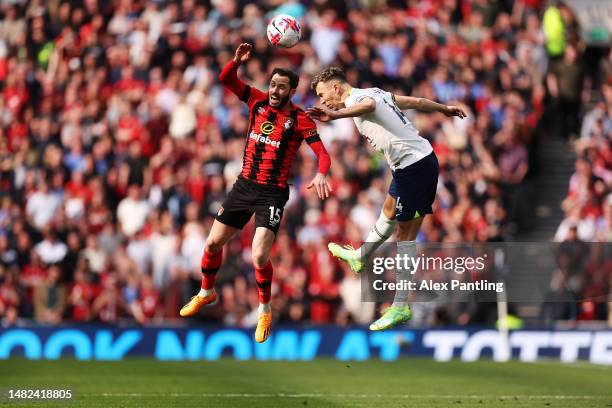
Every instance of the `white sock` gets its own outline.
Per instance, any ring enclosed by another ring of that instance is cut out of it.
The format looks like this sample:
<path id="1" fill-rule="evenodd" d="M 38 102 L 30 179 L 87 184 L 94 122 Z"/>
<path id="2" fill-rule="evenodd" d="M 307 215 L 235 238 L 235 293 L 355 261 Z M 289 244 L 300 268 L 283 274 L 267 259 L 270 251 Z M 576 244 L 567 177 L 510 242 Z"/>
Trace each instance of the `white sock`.
<path id="1" fill-rule="evenodd" d="M 382 211 L 381 212 L 379 218 L 367 236 L 365 242 L 367 245 L 362 246 L 360 249 L 360 255 L 363 260 L 367 261 L 374 251 L 391 236 L 395 228 L 396 222 L 394 219 L 392 220 L 386 217 Z"/>
<path id="2" fill-rule="evenodd" d="M 410 267 L 405 269 L 401 268 L 396 269 L 396 284 L 403 280 L 409 280 L 411 277 L 412 268 L 410 259 L 416 257 L 416 241 L 397 241 L 397 253 L 402 258 L 402 263 L 405 255 L 408 259 L 408 264 Z M 407 305 L 408 296 L 408 292 L 407 288 L 402 290 L 396 290 L 394 300 L 392 306 L 403 307 Z"/>
<path id="3" fill-rule="evenodd" d="M 205 289 L 201 288 L 198 294 L 198 296 L 203 298 L 211 295 L 214 291 L 214 289 Z"/>
<path id="4" fill-rule="evenodd" d="M 258 311 L 260 314 L 263 313 L 270 313 L 271 309 L 270 307 L 270 303 L 263 303 L 265 304 L 260 303 L 259 306 Z"/>

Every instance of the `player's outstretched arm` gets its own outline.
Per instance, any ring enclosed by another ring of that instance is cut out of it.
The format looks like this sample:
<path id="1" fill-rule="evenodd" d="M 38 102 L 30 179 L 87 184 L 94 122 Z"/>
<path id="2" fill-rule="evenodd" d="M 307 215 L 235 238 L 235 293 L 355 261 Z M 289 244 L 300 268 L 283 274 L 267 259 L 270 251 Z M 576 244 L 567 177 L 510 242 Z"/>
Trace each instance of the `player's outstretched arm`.
<path id="1" fill-rule="evenodd" d="M 238 78 L 237 71 L 239 65 L 247 61 L 251 55 L 252 45 L 247 43 L 243 43 L 238 46 L 235 52 L 234 58 L 224 67 L 219 75 L 220 82 L 229 89 L 241 99 L 245 96 L 247 86 L 243 81 Z"/>
<path id="2" fill-rule="evenodd" d="M 307 189 L 315 188 L 320 199 L 328 198 L 332 190 L 326 176 L 329 170 L 331 163 L 331 159 L 325 147 L 316 132 L 316 128 L 312 129 L 306 130 L 305 135 L 305 140 L 316 155 L 318 163 L 318 171 L 312 181 L 308 184 Z"/>
<path id="3" fill-rule="evenodd" d="M 375 111 L 376 107 L 376 103 L 373 98 L 365 98 L 355 105 L 334 111 L 324 106 L 313 107 L 308 110 L 308 114 L 315 119 L 324 122 L 342 118 L 357 117 Z"/>
<path id="4" fill-rule="evenodd" d="M 449 117 L 456 116 L 464 118 L 468 115 L 459 107 L 451 105 L 444 105 L 424 98 L 420 98 L 409 96 L 393 95 L 395 102 L 399 109 L 403 110 L 406 109 L 413 109 L 425 112 L 440 112 Z"/>

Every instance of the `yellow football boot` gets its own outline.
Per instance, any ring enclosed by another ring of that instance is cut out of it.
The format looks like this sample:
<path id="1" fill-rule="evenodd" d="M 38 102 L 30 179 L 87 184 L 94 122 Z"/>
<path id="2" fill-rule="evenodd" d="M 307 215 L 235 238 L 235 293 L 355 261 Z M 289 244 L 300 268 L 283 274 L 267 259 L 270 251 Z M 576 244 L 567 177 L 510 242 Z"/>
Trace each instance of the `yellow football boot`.
<path id="1" fill-rule="evenodd" d="M 258 343 L 262 343 L 266 341 L 270 334 L 272 315 L 271 311 L 270 313 L 259 313 L 258 321 L 255 333 L 255 339 Z"/>
<path id="2" fill-rule="evenodd" d="M 180 317 L 189 317 L 194 315 L 204 306 L 208 304 L 214 303 L 217 299 L 216 291 L 213 291 L 210 295 L 205 297 L 201 297 L 197 295 L 192 297 L 189 302 L 182 307 L 180 311 Z"/>

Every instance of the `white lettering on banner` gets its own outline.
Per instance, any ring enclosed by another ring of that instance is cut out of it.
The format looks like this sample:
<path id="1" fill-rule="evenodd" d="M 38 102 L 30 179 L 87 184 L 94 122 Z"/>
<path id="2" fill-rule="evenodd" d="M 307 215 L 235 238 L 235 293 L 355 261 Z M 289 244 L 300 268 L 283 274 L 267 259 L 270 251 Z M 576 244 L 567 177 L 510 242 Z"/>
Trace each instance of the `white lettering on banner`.
<path id="1" fill-rule="evenodd" d="M 591 343 L 592 337 L 591 332 L 556 332 L 551 335 L 550 347 L 557 347 L 561 349 L 560 356 L 560 361 L 568 363 L 575 362 L 579 356 L 579 348 L 588 348 Z"/>
<path id="2" fill-rule="evenodd" d="M 309 360 L 321 356 L 334 356 L 341 360 L 363 360 L 378 357 L 382 360 L 391 361 L 409 355 L 433 356 L 436 361 L 451 361 L 456 354 L 464 361 L 474 361 L 492 354 L 496 361 L 505 359 L 507 351 L 499 333 L 494 329 L 473 331 L 463 330 L 425 330 L 419 329 L 377 333 L 370 333 L 362 329 L 327 331 L 315 329 L 302 332 L 291 329 L 278 330 L 266 348 L 258 348 L 249 334 L 243 330 L 229 329 L 202 332 L 197 330 L 179 331 L 172 328 L 157 329 L 153 328 L 110 331 L 106 329 L 57 329 L 46 335 L 37 329 L 9 329 L 0 330 L 0 360 L 7 359 L 14 355 L 22 355 L 29 359 L 56 359 L 69 356 L 84 360 L 119 360 L 130 355 L 152 355 L 161 360 L 215 360 L 230 352 L 235 359 Z M 572 363 L 585 356 L 590 363 L 612 366 L 612 330 L 524 330 L 510 331 L 509 342 L 513 355 L 521 361 L 532 362 L 544 357 L 557 358 L 564 363 Z M 400 346 L 406 343 L 411 344 L 407 350 Z"/>
<path id="3" fill-rule="evenodd" d="M 568 331 L 517 331 L 510 334 L 510 347 L 518 350 L 518 357 L 521 362 L 535 362 L 541 357 L 541 349 L 559 349 L 560 361 L 566 363 L 572 363 L 578 360 L 581 348 L 589 350 L 589 362 L 597 364 L 612 365 L 612 332 Z M 434 360 L 439 361 L 451 361 L 455 349 L 461 349 L 461 361 L 475 361 L 481 358 L 483 350 L 488 348 L 492 349 L 494 361 L 503 361 L 506 354 L 498 332 L 494 330 L 482 330 L 469 335 L 467 331 L 445 330 L 427 331 L 423 337 L 423 347 L 434 348 Z"/>
<path id="4" fill-rule="evenodd" d="M 589 359 L 591 363 L 610 365 L 612 365 L 612 332 L 596 332 L 592 341 Z"/>
<path id="5" fill-rule="evenodd" d="M 249 138 L 254 140 L 259 143 L 263 143 L 278 148 L 280 144 L 280 141 L 275 141 L 269 138 L 269 136 L 264 136 L 255 132 L 251 131 Z"/>
<path id="6" fill-rule="evenodd" d="M 466 341 L 468 337 L 468 333 L 464 331 L 458 331 L 454 330 L 452 331 L 429 331 L 424 334 L 423 339 L 423 346 L 429 348 L 434 348 L 434 359 L 437 361 L 450 361 L 453 357 L 453 352 L 455 348 L 460 348 Z"/>
<path id="7" fill-rule="evenodd" d="M 503 361 L 506 354 L 502 348 L 502 343 L 500 333 L 495 330 L 484 330 L 475 333 L 469 338 L 464 347 L 461 355 L 462 361 L 475 361 L 479 359 L 483 349 L 490 348 L 493 350 L 493 359 L 496 361 Z"/>
<path id="8" fill-rule="evenodd" d="M 538 349 L 549 347 L 550 343 L 550 332 L 528 331 L 524 332 L 515 332 L 510 335 L 510 345 L 513 347 L 517 347 L 520 349 L 519 356 L 519 360 L 526 362 L 532 362 L 537 360 L 539 354 Z"/>

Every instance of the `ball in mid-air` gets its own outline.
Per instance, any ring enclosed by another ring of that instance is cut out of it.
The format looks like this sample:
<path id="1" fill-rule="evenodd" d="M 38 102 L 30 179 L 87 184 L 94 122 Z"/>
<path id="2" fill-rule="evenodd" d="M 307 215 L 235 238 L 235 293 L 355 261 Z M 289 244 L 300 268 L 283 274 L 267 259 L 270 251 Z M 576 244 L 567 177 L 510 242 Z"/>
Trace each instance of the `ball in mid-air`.
<path id="1" fill-rule="evenodd" d="M 301 39 L 301 27 L 298 21 L 293 17 L 289 15 L 276 15 L 270 22 L 267 27 L 267 35 L 269 40 L 272 45 L 285 48 L 291 48 Z"/>

